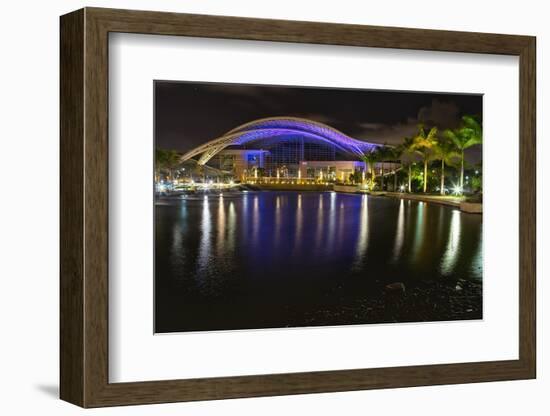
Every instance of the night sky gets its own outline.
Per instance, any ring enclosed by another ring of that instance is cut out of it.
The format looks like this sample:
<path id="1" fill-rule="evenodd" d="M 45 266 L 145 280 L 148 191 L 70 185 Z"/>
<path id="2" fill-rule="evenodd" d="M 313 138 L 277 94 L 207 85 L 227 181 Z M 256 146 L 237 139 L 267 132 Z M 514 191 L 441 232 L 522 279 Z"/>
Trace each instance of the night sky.
<path id="1" fill-rule="evenodd" d="M 436 125 L 440 130 L 457 127 L 461 116 L 465 114 L 482 116 L 482 95 L 347 89 L 317 88 L 216 83 L 155 81 L 155 138 L 157 147 L 185 151 L 218 137 L 241 124 L 260 118 L 280 116 L 302 117 L 327 124 L 352 137 L 377 143 L 398 144 L 404 137 L 413 135 L 420 121 L 428 126 Z M 474 153 L 469 152 L 472 159 L 478 159 L 481 152 L 477 145 Z"/>

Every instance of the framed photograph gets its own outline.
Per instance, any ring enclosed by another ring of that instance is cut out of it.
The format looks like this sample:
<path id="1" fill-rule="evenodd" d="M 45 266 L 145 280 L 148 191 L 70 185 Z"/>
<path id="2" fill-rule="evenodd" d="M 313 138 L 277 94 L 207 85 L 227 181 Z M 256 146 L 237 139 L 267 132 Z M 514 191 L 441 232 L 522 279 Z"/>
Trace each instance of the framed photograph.
<path id="1" fill-rule="evenodd" d="M 535 290 L 535 37 L 90 8 L 61 16 L 61 399 L 85 407 L 91 407 L 525 379 L 536 377 Z"/>

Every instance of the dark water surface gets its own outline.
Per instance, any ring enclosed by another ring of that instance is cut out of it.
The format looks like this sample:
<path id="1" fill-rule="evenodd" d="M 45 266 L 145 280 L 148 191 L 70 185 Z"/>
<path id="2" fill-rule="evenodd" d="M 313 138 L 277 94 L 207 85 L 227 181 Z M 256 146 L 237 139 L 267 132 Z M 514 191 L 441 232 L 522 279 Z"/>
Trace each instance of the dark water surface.
<path id="1" fill-rule="evenodd" d="M 458 319 L 476 319 L 481 317 L 482 244 L 482 215 L 467 214 L 446 206 L 380 197 L 323 192 L 267 192 L 257 192 L 202 195 L 158 200 L 155 209 L 155 332 L 170 332 L 343 324 Z M 406 287 L 406 294 L 389 308 L 386 284 L 400 282 Z M 475 293 L 454 287 L 459 280 L 464 288 L 476 287 Z"/>

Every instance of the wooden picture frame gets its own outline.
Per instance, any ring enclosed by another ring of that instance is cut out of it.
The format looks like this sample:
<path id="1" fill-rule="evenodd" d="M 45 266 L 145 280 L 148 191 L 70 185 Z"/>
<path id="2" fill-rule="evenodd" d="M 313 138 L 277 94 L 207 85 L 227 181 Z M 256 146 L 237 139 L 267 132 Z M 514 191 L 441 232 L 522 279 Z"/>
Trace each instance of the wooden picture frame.
<path id="1" fill-rule="evenodd" d="M 61 83 L 60 99 L 61 169 L 60 367 L 60 395 L 62 399 L 83 407 L 92 407 L 342 391 L 507 380 L 529 379 L 536 377 L 535 276 L 536 222 L 535 79 L 535 37 L 522 36 L 335 24 L 93 8 L 86 8 L 62 16 L 60 21 L 61 37 L 60 51 Z M 348 370 L 124 383 L 110 383 L 108 377 L 108 96 L 108 35 L 115 32 L 372 47 L 510 55 L 519 56 L 520 74 L 519 112 L 520 116 L 519 247 L 519 359 L 515 360 Z"/>

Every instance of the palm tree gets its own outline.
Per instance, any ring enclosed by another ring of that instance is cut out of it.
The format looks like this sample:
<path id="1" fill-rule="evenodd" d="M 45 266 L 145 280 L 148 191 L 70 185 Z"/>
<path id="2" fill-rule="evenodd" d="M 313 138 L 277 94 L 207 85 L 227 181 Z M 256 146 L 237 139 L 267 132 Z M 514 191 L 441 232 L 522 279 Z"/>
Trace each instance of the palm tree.
<path id="1" fill-rule="evenodd" d="M 179 164 L 180 158 L 177 152 L 173 150 L 168 150 L 157 148 L 155 150 L 155 174 L 157 178 L 157 181 L 160 180 L 160 175 L 163 170 L 168 171 L 168 176 L 170 181 L 174 180 L 173 179 L 173 170 Z"/>
<path id="2" fill-rule="evenodd" d="M 482 127 L 477 117 L 468 115 L 466 115 L 462 117 L 462 121 L 465 127 L 470 129 L 472 133 L 472 137 L 474 137 L 478 140 L 478 144 L 482 142 Z"/>
<path id="3" fill-rule="evenodd" d="M 377 159 L 381 162 L 381 190 L 385 189 L 384 188 L 384 178 L 385 162 L 388 161 L 393 160 L 395 157 L 393 150 L 394 149 L 386 144 L 382 146 L 378 147 L 376 151 L 377 155 Z"/>
<path id="4" fill-rule="evenodd" d="M 444 131 L 444 135 L 453 142 L 460 153 L 461 162 L 460 181 L 460 188 L 463 189 L 464 179 L 464 150 L 478 144 L 482 143 L 482 127 L 475 117 L 471 116 L 462 116 L 462 126 L 457 129 L 453 130 L 448 129 Z"/>
<path id="5" fill-rule="evenodd" d="M 371 175 L 371 180 L 372 184 L 374 184 L 375 178 L 375 172 L 374 168 L 376 161 L 377 163 L 379 159 L 379 155 L 377 151 L 378 150 L 372 150 L 372 151 L 365 153 L 363 157 L 363 161 L 367 164 L 368 164 Z"/>
<path id="6" fill-rule="evenodd" d="M 412 159 L 416 153 L 413 146 L 414 145 L 414 141 L 412 137 L 405 137 L 401 145 L 397 149 L 399 157 L 402 165 L 408 165 L 408 192 L 410 193 L 412 190 Z"/>
<path id="7" fill-rule="evenodd" d="M 384 160 L 387 161 L 394 162 L 400 158 L 401 152 L 400 148 L 399 147 L 389 146 L 385 146 L 385 155 Z M 395 192 L 397 188 L 397 173 L 400 168 L 396 169 L 394 168 L 392 172 L 394 181 L 393 187 L 393 191 Z"/>
<path id="8" fill-rule="evenodd" d="M 162 170 L 165 165 L 166 157 L 166 152 L 164 149 L 156 148 L 155 151 L 155 178 L 156 182 L 160 182 L 160 177 Z"/>
<path id="9" fill-rule="evenodd" d="M 453 160 L 460 157 L 460 154 L 457 152 L 455 144 L 449 140 L 439 140 L 435 148 L 437 158 L 441 160 L 441 173 L 440 194 L 443 195 L 445 194 L 445 165 L 453 164 Z"/>
<path id="10" fill-rule="evenodd" d="M 435 148 L 437 144 L 437 127 L 432 127 L 427 133 L 422 124 L 419 124 L 417 135 L 413 137 L 413 142 L 412 149 L 421 156 L 424 165 L 423 184 L 423 192 L 427 193 L 428 171 L 428 163 L 436 157 Z"/>

